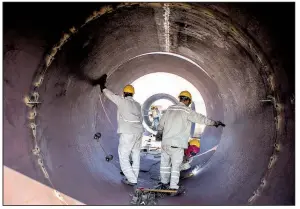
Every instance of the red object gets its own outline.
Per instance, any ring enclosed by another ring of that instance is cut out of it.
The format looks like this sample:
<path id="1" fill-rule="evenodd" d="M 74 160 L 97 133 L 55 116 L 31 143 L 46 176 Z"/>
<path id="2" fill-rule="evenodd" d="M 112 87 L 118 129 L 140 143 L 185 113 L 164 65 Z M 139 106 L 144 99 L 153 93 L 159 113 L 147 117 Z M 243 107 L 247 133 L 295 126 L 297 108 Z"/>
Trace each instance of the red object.
<path id="1" fill-rule="evenodd" d="M 198 147 L 194 145 L 190 145 L 185 151 L 185 156 L 190 157 L 191 157 L 197 154 L 198 152 L 199 154 L 200 148 L 198 148 Z"/>

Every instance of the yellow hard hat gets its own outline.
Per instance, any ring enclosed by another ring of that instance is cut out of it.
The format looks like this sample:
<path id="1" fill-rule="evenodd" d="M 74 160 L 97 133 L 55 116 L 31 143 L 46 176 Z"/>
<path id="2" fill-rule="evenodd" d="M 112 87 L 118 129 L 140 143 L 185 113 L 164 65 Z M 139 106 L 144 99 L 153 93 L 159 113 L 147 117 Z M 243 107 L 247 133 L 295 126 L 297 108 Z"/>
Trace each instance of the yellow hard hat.
<path id="1" fill-rule="evenodd" d="M 134 94 L 135 92 L 134 87 L 131 85 L 126 85 L 123 90 L 124 93 L 129 93 Z"/>
<path id="2" fill-rule="evenodd" d="M 200 140 L 196 138 L 192 138 L 189 142 L 190 145 L 194 145 L 198 147 L 199 149 L 200 147 Z"/>
<path id="3" fill-rule="evenodd" d="M 182 91 L 179 95 L 179 97 L 182 96 L 188 97 L 191 101 L 192 99 L 192 94 L 191 96 L 190 92 L 186 91 Z"/>
<path id="4" fill-rule="evenodd" d="M 156 109 L 158 107 L 154 106 L 151 106 L 151 109 Z"/>

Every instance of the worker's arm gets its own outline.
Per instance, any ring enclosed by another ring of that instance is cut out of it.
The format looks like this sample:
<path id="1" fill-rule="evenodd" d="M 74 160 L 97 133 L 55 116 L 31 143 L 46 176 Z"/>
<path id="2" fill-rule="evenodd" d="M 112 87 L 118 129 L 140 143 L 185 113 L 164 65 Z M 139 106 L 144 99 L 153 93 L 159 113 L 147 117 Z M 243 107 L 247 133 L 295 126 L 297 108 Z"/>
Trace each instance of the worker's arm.
<path id="1" fill-rule="evenodd" d="M 214 126 L 216 125 L 216 121 L 209 119 L 203 115 L 192 110 L 189 115 L 188 118 L 189 121 L 200 124 L 204 124 L 210 126 Z"/>
<path id="2" fill-rule="evenodd" d="M 163 140 L 162 139 L 163 131 L 166 119 L 166 112 L 161 118 L 158 125 L 157 130 L 156 140 L 159 141 Z"/>
<path id="3" fill-rule="evenodd" d="M 104 91 L 103 92 L 106 97 L 118 106 L 119 106 L 120 102 L 121 104 L 122 97 L 115 94 L 108 89 L 106 88 L 102 90 Z"/>
<path id="4" fill-rule="evenodd" d="M 163 131 L 166 119 L 166 114 L 164 114 L 161 118 L 159 122 L 158 128 L 158 132 L 162 133 Z"/>
<path id="5" fill-rule="evenodd" d="M 143 120 L 144 116 L 143 117 L 144 112 L 142 108 L 141 107 L 141 111 L 140 120 L 142 124 Z"/>

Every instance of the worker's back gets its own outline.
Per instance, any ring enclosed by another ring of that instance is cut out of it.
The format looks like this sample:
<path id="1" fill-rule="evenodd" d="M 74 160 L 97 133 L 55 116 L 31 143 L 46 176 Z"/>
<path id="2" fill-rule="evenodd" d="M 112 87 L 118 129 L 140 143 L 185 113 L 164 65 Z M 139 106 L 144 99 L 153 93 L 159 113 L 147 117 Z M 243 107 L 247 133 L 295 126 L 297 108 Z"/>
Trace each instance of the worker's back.
<path id="1" fill-rule="evenodd" d="M 188 107 L 181 103 L 179 104 L 170 106 L 166 111 L 162 117 L 158 129 L 163 129 L 163 134 L 162 145 L 168 145 L 176 147 L 187 148 L 188 144 L 188 140 L 190 135 L 190 131 L 192 122 L 188 119 L 189 115 L 192 110 Z"/>
<path id="2" fill-rule="evenodd" d="M 131 97 L 125 97 L 127 98 L 122 98 L 119 105 L 118 106 L 118 133 L 143 133 L 143 128 L 142 124 L 143 120 L 141 109 L 141 105 L 137 102 Z"/>
<path id="3" fill-rule="evenodd" d="M 130 96 L 128 96 L 124 98 L 118 95 L 116 95 L 108 89 L 104 89 L 103 92 L 109 99 L 117 105 L 118 109 L 118 118 L 117 116 L 118 124 L 118 133 L 135 134 L 139 133 L 143 133 L 144 129 L 142 124 L 143 120 L 141 108 L 141 105 L 137 102 Z"/>

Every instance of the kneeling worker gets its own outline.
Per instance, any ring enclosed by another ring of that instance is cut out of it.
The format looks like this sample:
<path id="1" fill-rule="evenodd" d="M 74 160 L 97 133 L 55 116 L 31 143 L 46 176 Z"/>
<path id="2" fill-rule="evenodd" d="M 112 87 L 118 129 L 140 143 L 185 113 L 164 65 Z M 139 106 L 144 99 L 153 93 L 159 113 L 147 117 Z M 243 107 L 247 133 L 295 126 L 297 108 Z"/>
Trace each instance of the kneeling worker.
<path id="1" fill-rule="evenodd" d="M 192 138 L 188 143 L 188 148 L 184 150 L 184 154 L 183 161 L 180 167 L 180 171 L 184 171 L 190 169 L 191 167 L 190 163 L 192 162 L 193 158 L 196 154 L 200 152 L 200 140 L 196 138 Z"/>
<path id="2" fill-rule="evenodd" d="M 118 127 L 118 131 L 117 131 L 120 135 L 118 151 L 120 164 L 121 169 L 125 177 L 122 181 L 124 183 L 132 186 L 136 185 L 139 173 L 140 167 L 140 152 L 142 140 L 143 133 L 144 129 L 142 124 L 143 120 L 141 108 L 141 105 L 132 98 L 135 92 L 133 85 L 126 85 L 123 90 L 123 97 L 116 95 L 105 87 L 106 81 L 106 75 L 103 75 L 104 79 L 98 79 L 98 83 L 101 90 L 107 98 L 117 105 L 118 110 L 117 115 Z M 132 164 L 131 166 L 130 159 L 130 154 L 132 158 Z"/>
<path id="3" fill-rule="evenodd" d="M 178 194 L 182 192 L 182 187 L 178 186 L 180 175 L 180 167 L 183 161 L 184 154 L 184 150 L 188 148 L 188 142 L 192 123 L 196 123 L 203 124 L 210 126 L 214 126 L 218 127 L 220 125 L 225 126 L 222 122 L 218 121 L 214 121 L 207 118 L 205 116 L 194 111 L 188 107 L 191 104 L 192 98 L 191 94 L 187 91 L 182 91 L 179 96 L 180 103 L 175 105 L 170 106 L 162 117 L 159 124 L 158 129 L 156 140 L 162 140 L 161 147 L 162 147 L 160 171 L 161 180 L 160 184 L 162 188 L 169 188 L 177 191 Z"/>

